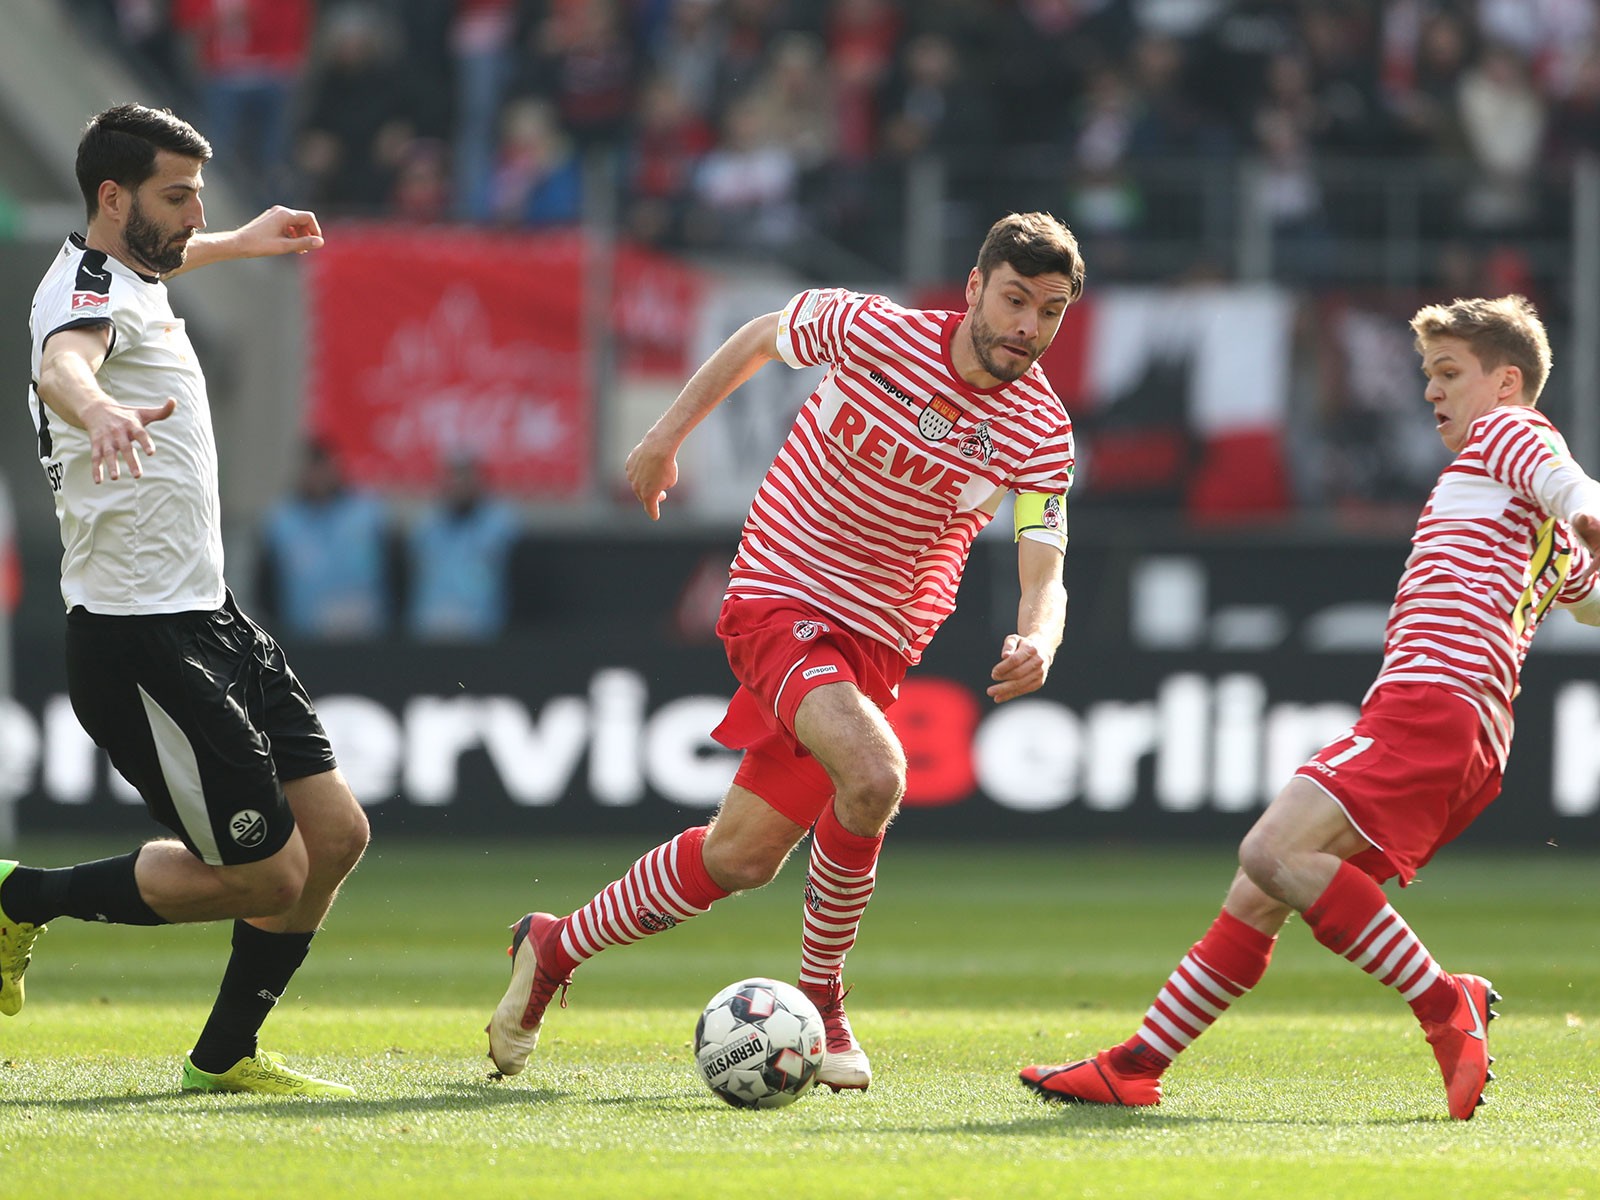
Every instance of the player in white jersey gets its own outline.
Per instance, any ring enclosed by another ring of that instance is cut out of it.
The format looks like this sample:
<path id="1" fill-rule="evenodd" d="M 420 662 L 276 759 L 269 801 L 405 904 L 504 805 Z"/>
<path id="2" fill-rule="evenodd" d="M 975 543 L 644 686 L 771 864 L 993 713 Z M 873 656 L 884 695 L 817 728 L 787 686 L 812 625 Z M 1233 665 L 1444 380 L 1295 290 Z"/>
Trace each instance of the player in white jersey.
<path id="1" fill-rule="evenodd" d="M 1397 876 L 1402 887 L 1498 795 L 1511 736 L 1511 705 L 1531 637 L 1550 607 L 1566 608 L 1582 623 L 1599 625 L 1600 485 L 1573 462 L 1558 431 L 1535 406 L 1551 367 L 1547 335 L 1531 305 L 1519 295 L 1424 307 L 1411 322 L 1440 436 L 1454 455 L 1425 504 L 1389 618 L 1383 665 L 1354 726 L 1299 769 L 1243 840 L 1238 871 L 1217 919 L 1177 966 L 1131 1039 L 1076 1063 L 1024 1068 L 1023 1083 L 1050 1100 L 1148 1106 L 1161 1102 L 1160 1076 L 1182 1051 L 1264 975 L 1277 933 L 1293 910 L 1301 913 L 1316 940 L 1400 993 L 1413 1009 L 1440 1068 L 1452 1118 L 1471 1119 L 1491 1078 L 1486 1030 L 1498 994 L 1482 976 L 1444 972 L 1388 901 L 1379 884 Z"/>
<path id="2" fill-rule="evenodd" d="M 202 135 L 170 113 L 128 103 L 93 117 L 79 143 L 76 172 L 89 215 L 85 234 L 66 241 L 34 295 L 31 404 L 41 460 L 61 524 L 69 693 L 79 720 L 176 840 L 151 841 L 132 854 L 50 870 L 0 860 L 0 1014 L 15 1015 L 24 1004 L 23 976 L 45 923 L 63 917 L 135 926 L 233 919 L 233 948 L 214 1007 L 181 1070 L 183 1090 L 338 1096 L 353 1089 L 300 1074 L 257 1045 L 257 1032 L 306 954 L 339 886 L 366 848 L 367 820 L 342 777 L 309 698 L 274 641 L 237 608 L 223 581 L 216 453 L 205 382 L 182 322 L 172 314 L 164 279 L 208 263 L 313 250 L 323 243 L 314 214 L 276 207 L 231 233 L 204 234 L 201 173 L 212 152 Z"/>
<path id="3" fill-rule="evenodd" d="M 1000 703 L 1042 687 L 1063 632 L 1066 496 L 1075 462 L 1070 421 L 1037 364 L 1083 285 L 1083 268 L 1074 235 L 1048 213 L 1012 214 L 990 229 L 967 281 L 965 313 L 905 309 L 884 298 L 831 289 L 801 291 L 784 309 L 749 321 L 714 353 L 628 457 L 629 483 L 653 520 L 678 475 L 676 453 L 698 422 L 769 361 L 829 366 L 827 374 L 803 407 L 751 505 L 718 626 L 739 687 L 715 738 L 744 753 L 738 773 L 714 820 L 653 849 L 583 907 L 563 918 L 532 912 L 513 925 L 511 982 L 488 1027 L 491 1057 L 503 1074 L 520 1073 L 535 1047 L 546 1007 L 580 962 L 607 948 L 673 927 L 733 892 L 769 883 L 809 829 L 813 835 L 804 893 L 800 984 L 822 1011 L 828 1042 L 818 1081 L 836 1090 L 868 1087 L 871 1067 L 844 1014 L 841 972 L 873 887 L 879 847 L 905 790 L 906 757 L 885 715 L 903 676 L 951 610 L 973 538 L 1013 492 L 1021 597 L 1015 632 L 1005 637 L 987 694 Z"/>

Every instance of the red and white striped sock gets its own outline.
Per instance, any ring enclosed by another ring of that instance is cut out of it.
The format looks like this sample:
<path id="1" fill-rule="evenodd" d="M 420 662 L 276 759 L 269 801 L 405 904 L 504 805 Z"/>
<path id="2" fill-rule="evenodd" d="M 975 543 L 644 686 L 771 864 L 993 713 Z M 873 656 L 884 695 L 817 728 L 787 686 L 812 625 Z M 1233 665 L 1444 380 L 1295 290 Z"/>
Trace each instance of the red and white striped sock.
<path id="1" fill-rule="evenodd" d="M 1394 988 L 1410 1005 L 1420 1021 L 1447 1020 L 1456 1003 L 1457 991 L 1450 975 L 1436 964 L 1429 952 L 1394 909 L 1377 883 L 1361 870 L 1344 861 L 1323 893 L 1303 914 L 1317 940 L 1387 986 Z"/>
<path id="2" fill-rule="evenodd" d="M 875 868 L 884 837 L 867 837 L 850 832 L 839 823 L 831 803 L 826 806 L 813 829 L 803 908 L 803 936 L 800 978 L 801 986 L 825 988 L 841 976 L 845 956 L 855 943 L 862 916 L 875 886 Z"/>
<path id="3" fill-rule="evenodd" d="M 1113 1068 L 1124 1075 L 1158 1076 L 1237 999 L 1261 981 L 1269 962 L 1276 938 L 1259 931 L 1224 909 L 1176 968 L 1149 1008 L 1139 1030 L 1126 1042 L 1112 1049 L 1109 1059 Z"/>
<path id="4" fill-rule="evenodd" d="M 559 974 L 611 946 L 628 944 L 654 933 L 662 932 L 702 913 L 729 893 L 712 881 L 703 864 L 703 845 L 709 828 L 702 825 L 684 832 L 642 856 L 620 877 L 560 922 L 560 946 L 571 962 L 547 964 L 551 974 Z"/>

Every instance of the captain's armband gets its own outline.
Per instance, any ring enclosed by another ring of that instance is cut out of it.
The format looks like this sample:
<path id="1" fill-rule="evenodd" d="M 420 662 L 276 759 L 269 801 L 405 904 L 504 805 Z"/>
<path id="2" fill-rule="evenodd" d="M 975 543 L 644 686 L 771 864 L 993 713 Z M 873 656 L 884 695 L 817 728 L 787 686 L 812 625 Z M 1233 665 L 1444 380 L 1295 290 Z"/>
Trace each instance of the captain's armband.
<path id="1" fill-rule="evenodd" d="M 1026 538 L 1047 543 L 1064 552 L 1067 544 L 1066 493 L 1018 492 L 1013 500 L 1014 540 L 1019 541 Z"/>

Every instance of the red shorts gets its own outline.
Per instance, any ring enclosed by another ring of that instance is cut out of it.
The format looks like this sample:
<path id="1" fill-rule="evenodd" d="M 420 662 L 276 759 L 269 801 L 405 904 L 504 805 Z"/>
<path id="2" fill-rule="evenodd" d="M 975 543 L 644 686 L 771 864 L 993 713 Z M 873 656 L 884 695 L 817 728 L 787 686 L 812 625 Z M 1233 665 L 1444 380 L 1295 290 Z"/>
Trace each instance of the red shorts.
<path id="1" fill-rule="evenodd" d="M 1476 708 L 1460 694 L 1436 685 L 1392 683 L 1381 687 L 1365 704 L 1352 731 L 1326 746 L 1295 773 L 1321 786 L 1340 806 L 1356 830 L 1374 846 L 1349 860 L 1379 882 L 1398 876 L 1405 887 L 1441 847 L 1457 837 L 1501 791 L 1501 771 L 1494 748 Z"/>
<path id="2" fill-rule="evenodd" d="M 781 814 L 809 829 L 834 793 L 833 783 L 825 770 L 794 737 L 793 721 L 800 703 L 811 690 L 827 684 L 849 682 L 885 711 L 892 704 L 907 668 L 906 660 L 892 647 L 839 625 L 835 620 L 797 600 L 729 597 L 724 601 L 716 629 L 725 646 L 729 663 L 740 685 L 713 736 L 722 745 L 745 752 L 734 782 L 759 796 Z"/>

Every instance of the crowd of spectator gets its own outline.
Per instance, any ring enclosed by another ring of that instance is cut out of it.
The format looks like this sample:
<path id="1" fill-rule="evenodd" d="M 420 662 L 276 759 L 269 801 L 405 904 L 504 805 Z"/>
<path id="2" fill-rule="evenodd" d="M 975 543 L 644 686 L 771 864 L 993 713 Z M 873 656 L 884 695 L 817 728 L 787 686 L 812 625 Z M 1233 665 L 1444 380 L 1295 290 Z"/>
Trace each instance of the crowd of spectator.
<path id="1" fill-rule="evenodd" d="M 1351 155 L 1460 166 L 1473 181 L 1446 217 L 1470 230 L 1511 236 L 1541 220 L 1539 171 L 1600 149 L 1600 0 L 275 0 L 61 0 L 76 13 L 91 12 L 187 105 L 229 160 L 248 163 L 265 194 L 314 206 L 321 212 L 536 226 L 577 221 L 589 163 L 615 182 L 618 217 L 634 236 L 671 248 L 758 251 L 779 256 L 811 237 L 866 249 L 900 225 L 895 168 L 923 154 L 944 155 L 975 183 L 1021 169 L 1052 181 L 1061 210 L 1084 235 L 1135 235 L 1166 216 L 1140 172 L 1150 162 L 1255 158 L 1260 202 L 1277 230 L 1313 248 L 1342 206 L 1328 197 L 1321 165 Z"/>

